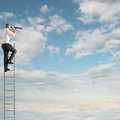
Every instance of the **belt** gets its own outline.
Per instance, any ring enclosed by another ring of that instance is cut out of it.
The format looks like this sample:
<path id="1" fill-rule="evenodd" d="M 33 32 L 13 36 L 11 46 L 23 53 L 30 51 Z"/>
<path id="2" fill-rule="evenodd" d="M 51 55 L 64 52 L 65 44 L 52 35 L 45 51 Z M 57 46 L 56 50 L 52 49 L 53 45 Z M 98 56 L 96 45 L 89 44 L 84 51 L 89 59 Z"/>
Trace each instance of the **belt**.
<path id="1" fill-rule="evenodd" d="M 10 44 L 8 43 L 1 43 L 4 45 Z"/>

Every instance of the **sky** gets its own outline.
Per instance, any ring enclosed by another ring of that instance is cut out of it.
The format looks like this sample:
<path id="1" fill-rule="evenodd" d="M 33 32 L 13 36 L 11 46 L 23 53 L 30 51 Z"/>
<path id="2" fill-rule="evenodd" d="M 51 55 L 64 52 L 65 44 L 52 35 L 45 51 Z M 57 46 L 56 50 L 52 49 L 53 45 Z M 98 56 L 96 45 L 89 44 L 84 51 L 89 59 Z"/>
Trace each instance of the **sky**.
<path id="1" fill-rule="evenodd" d="M 16 30 L 16 37 L 11 37 L 10 42 L 11 44 L 15 43 L 15 47 L 17 51 L 15 58 L 15 71 L 16 81 L 15 85 L 16 91 L 16 120 L 67 120 L 120 120 L 120 74 L 120 23 L 120 0 L 46 0 L 11 0 L 13 1 L 5 0 L 0 2 L 0 40 L 2 45 L 2 36 L 6 23 L 9 23 L 13 26 L 22 27 L 22 30 Z M 3 81 L 3 51 L 0 46 L 0 116 L 2 116 L 0 120 L 3 120 L 4 115 L 3 104 L 3 92 Z M 11 72 L 7 72 L 8 76 L 12 74 Z M 12 65 L 8 67 L 12 69 Z"/>

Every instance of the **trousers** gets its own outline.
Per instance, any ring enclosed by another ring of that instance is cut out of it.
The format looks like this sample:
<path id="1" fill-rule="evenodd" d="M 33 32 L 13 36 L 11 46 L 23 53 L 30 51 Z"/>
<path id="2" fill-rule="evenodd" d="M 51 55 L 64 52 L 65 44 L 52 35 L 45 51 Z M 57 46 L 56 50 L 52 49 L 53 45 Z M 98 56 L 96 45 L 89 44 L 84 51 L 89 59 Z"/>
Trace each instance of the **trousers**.
<path id="1" fill-rule="evenodd" d="M 3 44 L 1 46 L 3 50 L 4 54 L 4 68 L 7 69 L 8 67 L 8 61 L 10 61 L 11 62 L 15 55 L 17 51 L 11 44 L 7 43 Z M 8 54 L 10 50 L 12 52 L 9 58 L 8 59 Z"/>

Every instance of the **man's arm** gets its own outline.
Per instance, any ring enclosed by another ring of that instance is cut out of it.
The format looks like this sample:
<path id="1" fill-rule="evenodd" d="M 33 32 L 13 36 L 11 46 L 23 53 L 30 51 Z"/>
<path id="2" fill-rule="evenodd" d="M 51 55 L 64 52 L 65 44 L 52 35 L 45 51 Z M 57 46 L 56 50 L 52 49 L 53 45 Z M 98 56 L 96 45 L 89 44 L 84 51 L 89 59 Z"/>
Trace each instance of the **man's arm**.
<path id="1" fill-rule="evenodd" d="M 12 31 L 15 35 L 16 37 L 16 31 L 15 33 L 16 28 L 12 27 L 13 31 Z"/>

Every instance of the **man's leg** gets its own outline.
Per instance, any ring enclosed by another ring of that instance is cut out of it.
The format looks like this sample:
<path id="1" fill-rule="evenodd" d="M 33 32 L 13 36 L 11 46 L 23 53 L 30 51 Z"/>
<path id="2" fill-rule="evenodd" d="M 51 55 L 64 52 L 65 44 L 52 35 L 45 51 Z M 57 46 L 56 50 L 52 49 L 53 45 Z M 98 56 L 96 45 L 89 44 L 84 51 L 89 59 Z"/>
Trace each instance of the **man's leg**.
<path id="1" fill-rule="evenodd" d="M 9 44 L 8 46 L 8 50 L 12 52 L 11 56 L 9 57 L 8 62 L 11 62 L 15 55 L 17 51 L 13 46 Z"/>
<path id="2" fill-rule="evenodd" d="M 8 55 L 9 51 L 3 50 L 4 52 L 4 69 L 6 70 L 8 67 Z"/>

